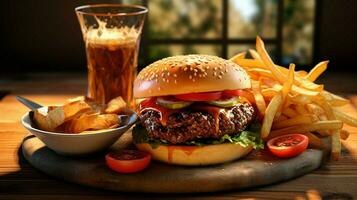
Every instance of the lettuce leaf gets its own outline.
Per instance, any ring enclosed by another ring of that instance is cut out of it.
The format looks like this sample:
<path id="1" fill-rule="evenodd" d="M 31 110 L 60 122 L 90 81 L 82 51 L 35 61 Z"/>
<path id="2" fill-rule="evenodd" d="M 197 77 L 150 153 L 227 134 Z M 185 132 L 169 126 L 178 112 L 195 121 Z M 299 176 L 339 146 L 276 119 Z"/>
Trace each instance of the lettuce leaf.
<path id="1" fill-rule="evenodd" d="M 251 145 L 256 150 L 264 149 L 264 143 L 260 136 L 260 125 L 258 122 L 254 122 L 247 130 L 241 132 L 234 135 L 229 135 L 227 134 L 218 139 L 199 139 L 187 142 L 183 145 L 194 146 L 202 146 L 212 144 L 217 144 L 228 143 L 239 144 L 244 147 Z M 147 132 L 141 125 L 135 125 L 133 132 L 133 139 L 134 143 L 149 143 L 154 149 L 160 145 L 170 145 L 169 141 L 153 139 L 148 137 Z"/>

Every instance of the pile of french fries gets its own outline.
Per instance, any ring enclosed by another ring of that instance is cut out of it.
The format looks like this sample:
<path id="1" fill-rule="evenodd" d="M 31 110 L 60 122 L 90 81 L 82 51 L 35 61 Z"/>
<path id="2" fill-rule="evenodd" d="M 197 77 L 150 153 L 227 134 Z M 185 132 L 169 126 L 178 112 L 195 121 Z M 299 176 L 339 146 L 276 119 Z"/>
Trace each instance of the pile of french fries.
<path id="1" fill-rule="evenodd" d="M 261 136 L 264 140 L 269 140 L 270 138 L 286 134 L 297 133 L 305 134 L 309 139 L 310 145 L 316 148 L 324 148 L 324 144 L 321 140 L 322 137 L 331 136 L 331 159 L 338 160 L 341 153 L 341 139 L 346 140 L 350 133 L 342 128 L 344 123 L 357 127 L 357 120 L 340 111 L 338 107 L 349 104 L 349 100 L 333 94 L 324 90 L 324 86 L 313 82 L 327 69 L 328 61 L 324 61 L 317 64 L 310 72 L 302 71 L 295 71 L 295 64 L 290 64 L 289 69 L 275 64 L 270 57 L 267 52 L 264 44 L 260 37 L 256 38 L 256 50 L 250 49 L 251 59 L 246 58 L 246 52 L 239 53 L 230 59 L 245 69 L 251 78 L 252 86 L 252 91 L 243 91 L 243 96 L 255 103 L 259 113 L 259 117 L 262 121 Z"/>

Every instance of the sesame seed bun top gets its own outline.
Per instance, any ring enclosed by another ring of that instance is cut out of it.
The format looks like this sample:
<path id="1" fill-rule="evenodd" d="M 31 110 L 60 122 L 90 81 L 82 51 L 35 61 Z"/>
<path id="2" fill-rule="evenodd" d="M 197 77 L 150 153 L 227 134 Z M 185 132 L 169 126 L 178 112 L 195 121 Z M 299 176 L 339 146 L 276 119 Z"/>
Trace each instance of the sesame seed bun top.
<path id="1" fill-rule="evenodd" d="M 205 55 L 184 55 L 180 56 L 175 56 L 162 59 L 151 64 L 141 71 L 134 82 L 134 97 L 137 98 L 183 94 L 192 93 L 242 89 L 251 88 L 251 83 L 248 74 L 238 65 L 230 61 L 215 56 Z"/>

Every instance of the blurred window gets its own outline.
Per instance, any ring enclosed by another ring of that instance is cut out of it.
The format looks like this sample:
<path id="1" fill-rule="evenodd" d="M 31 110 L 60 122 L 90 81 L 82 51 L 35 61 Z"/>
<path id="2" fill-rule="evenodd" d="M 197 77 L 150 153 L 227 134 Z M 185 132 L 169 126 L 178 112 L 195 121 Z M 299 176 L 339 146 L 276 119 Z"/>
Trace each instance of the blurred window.
<path id="1" fill-rule="evenodd" d="M 291 62 L 301 65 L 309 65 L 312 63 L 314 27 L 315 3 L 316 0 L 263 0 L 147 0 L 145 5 L 149 7 L 149 13 L 144 35 L 141 62 L 142 66 L 161 58 L 173 55 L 199 53 L 216 55 L 221 57 L 228 58 L 240 52 L 255 48 L 255 36 L 260 35 L 266 43 L 267 49 L 272 56 L 275 62 L 286 65 Z"/>

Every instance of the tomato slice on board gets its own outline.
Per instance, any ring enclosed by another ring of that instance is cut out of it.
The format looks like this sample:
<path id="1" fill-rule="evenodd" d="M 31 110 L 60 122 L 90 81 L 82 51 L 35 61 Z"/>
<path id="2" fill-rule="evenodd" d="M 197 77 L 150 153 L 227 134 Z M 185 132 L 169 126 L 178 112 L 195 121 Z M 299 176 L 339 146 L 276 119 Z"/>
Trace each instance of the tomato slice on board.
<path id="1" fill-rule="evenodd" d="M 182 100 L 189 101 L 212 101 L 220 99 L 222 95 L 222 92 L 204 92 L 202 93 L 191 93 L 187 94 L 175 95 L 175 98 Z"/>
<path id="2" fill-rule="evenodd" d="M 241 96 L 242 92 L 242 90 L 226 90 L 222 92 L 222 96 L 226 97 L 230 97 Z"/>
<path id="3" fill-rule="evenodd" d="M 126 149 L 128 150 L 114 151 L 109 153 L 105 156 L 106 162 L 109 168 L 120 173 L 133 173 L 141 171 L 147 167 L 150 163 L 151 159 L 151 154 L 142 151 L 136 150 L 130 150 Z"/>
<path id="4" fill-rule="evenodd" d="M 286 135 L 280 136 L 270 139 L 267 144 L 267 145 L 270 151 L 276 156 L 283 158 L 288 158 L 296 156 L 300 154 L 304 151 L 305 151 L 308 145 L 308 137 L 302 134 L 290 134 Z"/>

